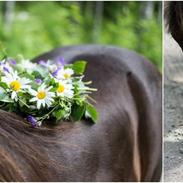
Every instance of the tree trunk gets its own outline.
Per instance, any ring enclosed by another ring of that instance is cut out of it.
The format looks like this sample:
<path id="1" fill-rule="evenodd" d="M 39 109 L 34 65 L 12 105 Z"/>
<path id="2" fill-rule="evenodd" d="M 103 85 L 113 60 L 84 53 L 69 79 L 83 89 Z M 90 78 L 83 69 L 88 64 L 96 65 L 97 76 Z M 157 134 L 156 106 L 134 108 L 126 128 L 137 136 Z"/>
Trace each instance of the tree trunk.
<path id="1" fill-rule="evenodd" d="M 151 19 L 153 17 L 154 3 L 155 2 L 149 1 L 145 2 L 143 2 L 141 7 L 140 12 L 141 17 L 147 19 Z"/>
<path id="2" fill-rule="evenodd" d="M 95 42 L 99 39 L 98 38 L 100 35 L 102 25 L 103 13 L 103 1 L 98 1 L 96 2 L 95 11 L 94 17 L 93 32 L 93 42 Z"/>
<path id="3" fill-rule="evenodd" d="M 10 32 L 13 19 L 14 13 L 15 1 L 5 1 L 3 4 L 3 19 L 5 32 Z"/>
<path id="4" fill-rule="evenodd" d="M 158 22 L 161 23 L 162 21 L 162 2 L 158 2 L 158 15 L 157 19 L 158 17 Z"/>

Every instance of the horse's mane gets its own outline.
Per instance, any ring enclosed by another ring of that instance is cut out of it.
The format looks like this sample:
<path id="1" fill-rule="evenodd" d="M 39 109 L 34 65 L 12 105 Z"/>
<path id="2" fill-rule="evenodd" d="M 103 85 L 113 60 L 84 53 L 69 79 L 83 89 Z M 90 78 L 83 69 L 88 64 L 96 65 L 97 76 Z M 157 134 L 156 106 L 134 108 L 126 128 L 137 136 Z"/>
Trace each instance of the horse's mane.
<path id="1" fill-rule="evenodd" d="M 177 27 L 181 28 L 182 31 L 183 29 L 183 3 L 178 1 L 168 1 L 170 2 L 165 2 L 164 10 L 164 14 L 165 24 L 168 29 L 168 30 L 171 34 L 174 30 L 176 26 Z"/>
<path id="2" fill-rule="evenodd" d="M 37 180 L 41 180 L 45 181 L 51 179 L 52 175 L 56 172 L 62 171 L 62 167 L 57 160 L 56 157 L 49 157 L 49 151 L 56 151 L 60 143 L 58 139 L 59 139 L 63 131 L 69 128 L 69 123 L 64 123 L 55 127 L 50 128 L 44 126 L 36 129 L 31 128 L 29 124 L 26 124 L 25 120 L 15 114 L 8 112 L 0 110 L 0 135 L 1 133 L 0 143 L 3 147 L 0 152 L 0 181 L 22 181 L 27 180 L 30 172 L 32 176 L 33 174 L 33 179 Z M 44 167 L 46 167 L 44 175 L 37 170 L 38 167 L 44 171 Z M 23 167 L 26 163 L 26 168 L 31 172 L 25 171 Z"/>

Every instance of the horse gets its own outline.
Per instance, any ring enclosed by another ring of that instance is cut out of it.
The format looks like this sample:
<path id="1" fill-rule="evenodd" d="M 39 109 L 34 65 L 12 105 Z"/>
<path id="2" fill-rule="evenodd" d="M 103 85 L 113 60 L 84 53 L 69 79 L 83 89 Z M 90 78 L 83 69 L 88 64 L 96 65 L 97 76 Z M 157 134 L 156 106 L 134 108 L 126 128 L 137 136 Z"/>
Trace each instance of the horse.
<path id="1" fill-rule="evenodd" d="M 183 2 L 179 1 L 171 1 L 169 2 L 165 2 L 165 9 L 164 14 L 166 25 L 168 29 L 172 36 L 179 45 L 183 51 Z"/>
<path id="2" fill-rule="evenodd" d="M 76 45 L 57 48 L 35 58 L 31 61 L 36 62 L 49 59 L 55 61 L 62 55 L 67 63 L 72 63 L 77 60 L 85 60 L 87 64 L 85 75 L 86 81 L 92 81 L 91 87 L 97 88 L 98 92 L 93 92 L 91 96 L 96 102 L 94 104 L 99 114 L 97 122 L 93 124 L 85 118 L 77 122 L 70 122 L 62 121 L 56 125 L 43 125 L 38 128 L 32 128 L 25 122 L 23 118 L 15 114 L 0 110 L 0 181 L 60 181 L 64 182 L 68 181 L 72 182 L 79 181 L 83 182 L 90 181 L 160 181 L 162 166 L 162 107 L 161 103 L 162 99 L 162 92 L 161 75 L 154 65 L 142 56 L 130 50 L 113 46 L 91 45 Z"/>

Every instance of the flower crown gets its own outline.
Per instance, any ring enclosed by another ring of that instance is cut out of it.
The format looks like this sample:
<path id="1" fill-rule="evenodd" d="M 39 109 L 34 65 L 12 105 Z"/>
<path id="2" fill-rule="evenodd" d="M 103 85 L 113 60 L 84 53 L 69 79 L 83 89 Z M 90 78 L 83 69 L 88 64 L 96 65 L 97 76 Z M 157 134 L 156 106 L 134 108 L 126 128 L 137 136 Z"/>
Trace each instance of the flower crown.
<path id="1" fill-rule="evenodd" d="M 70 120 L 79 121 L 82 117 L 91 118 L 92 122 L 96 122 L 97 118 L 97 113 L 94 107 L 86 99 L 92 99 L 89 95 L 92 91 L 96 91 L 96 89 L 86 86 L 92 82 L 84 82 L 83 80 L 86 63 L 85 61 L 77 61 L 72 64 L 66 64 L 63 58 L 61 56 L 55 63 L 51 60 L 45 61 L 41 60 L 37 63 L 33 63 L 28 60 L 23 59 L 23 58 L 15 60 L 7 57 L 0 61 L 0 107 L 1 109 L 17 113 L 23 115 L 31 125 L 32 127 L 41 126 L 42 122 L 47 120 L 57 122 L 63 120 Z"/>

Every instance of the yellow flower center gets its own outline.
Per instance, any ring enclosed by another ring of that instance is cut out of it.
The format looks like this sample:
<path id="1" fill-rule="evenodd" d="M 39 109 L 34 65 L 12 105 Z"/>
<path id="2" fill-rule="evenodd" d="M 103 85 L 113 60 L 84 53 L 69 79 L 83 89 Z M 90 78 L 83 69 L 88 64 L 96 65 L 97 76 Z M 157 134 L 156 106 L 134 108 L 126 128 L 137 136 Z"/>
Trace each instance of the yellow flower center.
<path id="1" fill-rule="evenodd" d="M 11 89 L 15 91 L 18 91 L 20 89 L 21 85 L 19 81 L 12 81 L 10 84 Z"/>
<path id="2" fill-rule="evenodd" d="M 64 78 L 67 79 L 71 76 L 70 75 L 66 73 L 64 73 Z"/>
<path id="3" fill-rule="evenodd" d="M 57 87 L 57 92 L 60 93 L 62 93 L 64 90 L 65 89 L 63 85 L 59 85 L 58 89 Z"/>
<path id="4" fill-rule="evenodd" d="M 43 91 L 39 91 L 37 94 L 37 98 L 40 99 L 44 99 L 46 97 L 46 93 Z"/>

